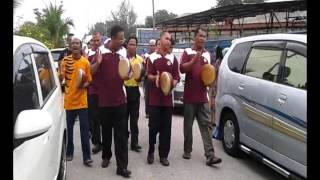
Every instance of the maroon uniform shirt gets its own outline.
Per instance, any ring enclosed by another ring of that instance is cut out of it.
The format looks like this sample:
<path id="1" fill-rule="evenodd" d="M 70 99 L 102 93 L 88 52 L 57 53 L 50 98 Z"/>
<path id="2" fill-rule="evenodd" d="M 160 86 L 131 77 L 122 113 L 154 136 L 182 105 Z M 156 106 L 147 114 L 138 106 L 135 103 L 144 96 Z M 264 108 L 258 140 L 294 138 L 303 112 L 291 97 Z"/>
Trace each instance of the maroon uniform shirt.
<path id="1" fill-rule="evenodd" d="M 114 107 L 126 103 L 126 96 L 123 81 L 120 76 L 118 71 L 119 57 L 120 56 L 126 57 L 127 56 L 126 51 L 124 48 L 121 49 L 116 52 L 113 52 L 107 48 L 101 47 L 100 48 L 102 55 L 102 61 L 99 68 L 97 72 L 97 76 L 99 76 L 99 82 L 97 87 L 98 97 L 98 106 L 101 107 Z"/>
<path id="2" fill-rule="evenodd" d="M 169 72 L 172 76 L 173 80 L 175 80 L 179 81 L 180 80 L 179 71 L 178 65 L 179 67 L 179 65 L 177 60 L 173 54 L 168 54 L 164 56 L 156 52 L 154 52 L 149 56 L 147 60 L 148 66 L 148 75 L 156 75 L 158 70 L 159 72 L 160 76 L 163 71 Z M 173 106 L 173 100 L 172 93 L 168 94 L 170 95 L 165 96 L 160 87 L 157 88 L 155 82 L 151 82 L 150 88 L 149 91 L 149 105 L 152 106 Z"/>
<path id="3" fill-rule="evenodd" d="M 88 87 L 88 94 L 90 95 L 97 94 L 97 87 L 99 83 L 99 78 L 98 80 L 97 72 L 96 74 L 92 74 L 92 80 L 89 86 Z M 97 58 L 96 56 L 96 52 L 97 51 L 90 49 L 88 53 L 88 59 L 90 63 L 90 65 L 91 65 L 95 63 Z"/>
<path id="4" fill-rule="evenodd" d="M 185 103 L 207 103 L 209 98 L 206 86 L 204 86 L 201 80 L 201 69 L 204 64 L 210 64 L 211 62 L 211 56 L 209 52 L 205 50 L 202 54 L 198 61 L 193 65 L 191 70 L 190 71 L 186 73 L 185 85 L 184 90 L 184 94 L 183 99 Z M 190 48 L 186 48 L 181 58 L 180 67 L 180 72 L 182 67 L 181 65 L 190 61 L 196 55 L 196 51 L 195 50 Z"/>

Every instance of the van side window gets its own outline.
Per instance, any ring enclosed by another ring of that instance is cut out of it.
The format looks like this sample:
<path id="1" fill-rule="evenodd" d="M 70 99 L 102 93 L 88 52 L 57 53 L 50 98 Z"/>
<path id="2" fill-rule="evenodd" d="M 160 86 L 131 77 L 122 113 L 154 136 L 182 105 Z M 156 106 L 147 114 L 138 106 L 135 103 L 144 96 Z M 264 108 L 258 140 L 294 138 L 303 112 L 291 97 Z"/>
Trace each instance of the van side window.
<path id="1" fill-rule="evenodd" d="M 54 78 L 50 61 L 48 54 L 49 53 L 34 53 L 35 62 L 36 62 L 37 69 L 39 76 L 40 83 L 41 87 L 43 100 L 46 101 L 46 100 L 54 89 L 56 85 L 55 84 Z"/>
<path id="2" fill-rule="evenodd" d="M 283 69 L 282 74 L 282 78 L 281 83 L 290 86 L 302 89 L 307 89 L 307 81 L 306 77 L 307 75 L 307 71 L 306 67 L 307 61 L 306 57 L 299 54 L 290 50 L 287 51 L 285 67 Z"/>
<path id="3" fill-rule="evenodd" d="M 24 54 L 20 51 L 13 56 L 15 62 L 20 62 L 16 73 L 14 77 L 13 91 L 14 93 L 14 113 L 13 111 L 14 116 L 13 119 L 16 120 L 16 118 L 20 112 L 24 110 L 35 109 L 39 108 L 39 102 L 37 88 L 34 71 L 32 62 L 31 58 L 31 54 Z M 21 59 L 22 60 L 17 60 L 17 59 Z"/>
<path id="4" fill-rule="evenodd" d="M 241 73 L 242 70 L 248 53 L 250 49 L 252 42 L 244 42 L 246 43 L 241 43 L 235 46 L 232 51 L 228 58 L 228 65 L 231 71 L 238 73 Z"/>
<path id="5" fill-rule="evenodd" d="M 252 49 L 248 58 L 244 72 L 245 75 L 270 81 L 276 82 L 278 74 L 279 65 L 282 53 L 282 50 L 278 49 L 265 49 L 260 47 L 256 47 Z"/>

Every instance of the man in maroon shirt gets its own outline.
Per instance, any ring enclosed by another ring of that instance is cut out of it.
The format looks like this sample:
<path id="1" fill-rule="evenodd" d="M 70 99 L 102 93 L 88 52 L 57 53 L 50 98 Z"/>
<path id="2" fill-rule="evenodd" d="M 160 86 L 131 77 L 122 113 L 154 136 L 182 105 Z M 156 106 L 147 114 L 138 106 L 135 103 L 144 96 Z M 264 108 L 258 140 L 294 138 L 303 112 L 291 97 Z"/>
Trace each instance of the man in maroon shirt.
<path id="1" fill-rule="evenodd" d="M 97 75 L 92 73 L 92 79 L 91 83 L 88 88 L 88 110 L 90 126 L 90 130 L 92 135 L 91 140 L 94 147 L 93 146 L 92 151 L 95 155 L 97 153 L 101 150 L 102 146 L 101 140 L 100 121 L 98 115 L 98 102 L 97 89 L 98 79 Z M 101 35 L 98 31 L 93 34 L 93 45 L 92 49 L 89 50 L 88 55 L 88 59 L 91 65 L 95 63 L 96 63 L 96 53 L 98 49 L 101 45 Z M 111 144 L 110 146 L 110 152 L 111 150 Z"/>
<path id="2" fill-rule="evenodd" d="M 111 40 L 109 49 L 102 47 L 98 54 L 97 63 L 92 66 L 93 73 L 97 73 L 99 77 L 98 89 L 98 97 L 99 117 L 101 121 L 103 141 L 102 157 L 103 161 L 102 164 L 108 164 L 110 158 L 105 150 L 108 150 L 108 147 L 104 147 L 110 142 L 104 142 L 111 133 L 112 133 L 112 127 L 114 131 L 114 137 L 115 151 L 117 166 L 117 174 L 126 177 L 130 177 L 131 173 L 127 168 L 128 164 L 128 141 L 127 137 L 128 123 L 126 119 L 126 99 L 125 90 L 123 85 L 124 81 L 120 77 L 118 71 L 118 67 L 120 56 L 127 57 L 126 50 L 122 46 L 124 39 L 124 29 L 118 25 L 116 25 L 111 28 Z"/>
<path id="3" fill-rule="evenodd" d="M 173 106 L 173 102 L 172 93 L 166 96 L 162 91 L 159 85 L 159 77 L 161 73 L 165 71 L 171 74 L 173 78 L 172 86 L 175 87 L 180 78 L 179 75 L 178 62 L 174 56 L 174 55 L 169 53 L 171 42 L 171 35 L 167 32 L 162 32 L 160 38 L 160 47 L 159 51 L 153 53 L 149 56 L 147 60 L 148 66 L 148 78 L 150 82 L 149 97 L 149 111 L 150 115 L 149 120 L 149 148 L 147 160 L 149 164 L 152 164 L 154 160 L 154 153 L 157 133 L 159 133 L 159 152 L 160 160 L 161 164 L 165 166 L 169 166 L 169 162 L 167 158 L 170 150 L 171 132 L 171 126 Z"/>
<path id="4" fill-rule="evenodd" d="M 186 73 L 184 92 L 183 101 L 184 99 L 184 150 L 183 159 L 191 159 L 192 143 L 192 128 L 195 116 L 196 117 L 200 131 L 204 146 L 205 155 L 207 159 L 206 164 L 209 165 L 220 163 L 221 159 L 216 157 L 214 151 L 211 135 L 210 131 L 209 131 L 211 123 L 210 122 L 210 111 L 208 101 L 208 96 L 207 87 L 203 85 L 200 77 L 202 66 L 205 64 L 211 63 L 211 55 L 204 47 L 206 37 L 206 33 L 204 29 L 198 28 L 195 31 L 194 43 L 192 48 L 186 48 L 181 58 L 180 69 L 181 73 Z"/>

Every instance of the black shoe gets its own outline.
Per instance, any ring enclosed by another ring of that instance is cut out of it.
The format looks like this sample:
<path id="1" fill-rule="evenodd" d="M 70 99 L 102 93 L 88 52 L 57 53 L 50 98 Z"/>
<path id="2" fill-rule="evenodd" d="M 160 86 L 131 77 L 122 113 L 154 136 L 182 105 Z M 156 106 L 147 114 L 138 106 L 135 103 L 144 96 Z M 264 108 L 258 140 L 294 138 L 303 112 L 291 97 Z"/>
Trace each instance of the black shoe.
<path id="1" fill-rule="evenodd" d="M 68 161 L 72 161 L 73 159 L 73 155 L 67 155 L 66 160 Z"/>
<path id="2" fill-rule="evenodd" d="M 123 176 L 124 177 L 129 178 L 131 174 L 131 171 L 130 171 L 126 169 L 117 169 L 117 170 L 116 174 L 119 175 Z"/>
<path id="3" fill-rule="evenodd" d="M 169 166 L 169 162 L 167 158 L 160 158 L 160 163 L 164 166 Z"/>
<path id="4" fill-rule="evenodd" d="M 154 153 L 148 153 L 147 160 L 148 164 L 153 164 L 154 160 Z"/>
<path id="5" fill-rule="evenodd" d="M 133 146 L 131 146 L 131 149 L 132 151 L 141 152 L 141 148 L 142 150 L 141 146 L 137 145 Z"/>
<path id="6" fill-rule="evenodd" d="M 103 159 L 102 164 L 101 162 L 101 167 L 104 168 L 108 167 L 110 160 L 108 159 Z"/>
<path id="7" fill-rule="evenodd" d="M 183 158 L 186 159 L 190 159 L 191 157 L 191 153 L 185 152 L 184 151 Z"/>
<path id="8" fill-rule="evenodd" d="M 88 159 L 84 161 L 83 164 L 87 166 L 91 166 L 91 163 L 93 163 L 93 160 L 92 159 Z"/>
<path id="9" fill-rule="evenodd" d="M 92 148 L 92 152 L 93 154 L 97 154 L 98 152 L 102 150 L 101 145 L 99 144 L 98 144 L 94 145 L 94 147 Z"/>
<path id="10" fill-rule="evenodd" d="M 206 165 L 211 166 L 209 165 L 217 164 L 222 162 L 221 158 L 218 158 L 214 156 L 212 157 L 207 159 L 206 164 Z"/>

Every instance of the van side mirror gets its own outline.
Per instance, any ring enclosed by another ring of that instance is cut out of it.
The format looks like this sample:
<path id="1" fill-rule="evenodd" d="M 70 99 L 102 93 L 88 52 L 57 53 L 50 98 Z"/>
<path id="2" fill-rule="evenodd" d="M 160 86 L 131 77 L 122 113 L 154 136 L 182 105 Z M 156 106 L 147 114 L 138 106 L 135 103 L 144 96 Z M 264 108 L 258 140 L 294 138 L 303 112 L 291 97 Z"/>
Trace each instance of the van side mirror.
<path id="1" fill-rule="evenodd" d="M 36 137 L 48 131 L 52 124 L 53 123 L 51 115 L 48 112 L 40 110 L 36 109 L 38 110 L 25 110 L 19 113 L 16 120 L 14 128 L 14 139 L 20 140 L 21 141 L 25 141 Z"/>

